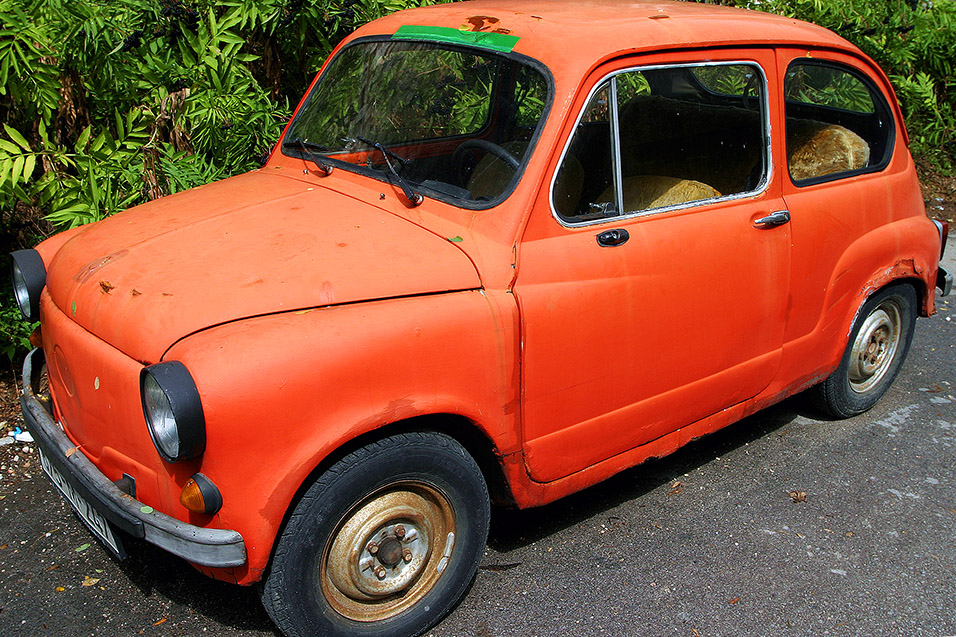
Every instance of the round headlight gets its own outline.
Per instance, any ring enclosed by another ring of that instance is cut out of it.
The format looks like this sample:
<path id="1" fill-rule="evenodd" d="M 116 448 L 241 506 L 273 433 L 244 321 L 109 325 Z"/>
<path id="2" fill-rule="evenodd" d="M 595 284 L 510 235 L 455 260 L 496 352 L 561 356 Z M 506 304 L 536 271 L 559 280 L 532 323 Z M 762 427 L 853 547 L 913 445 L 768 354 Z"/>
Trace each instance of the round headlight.
<path id="1" fill-rule="evenodd" d="M 205 422 L 199 393 L 191 376 L 183 364 L 177 361 L 170 361 L 146 367 L 141 374 L 141 394 L 144 413 L 150 435 L 158 451 L 165 461 L 171 462 L 198 457 L 205 451 Z"/>
<path id="2" fill-rule="evenodd" d="M 24 318 L 30 321 L 35 321 L 39 319 L 39 304 L 40 296 L 46 280 L 46 271 L 42 259 L 36 250 L 30 249 L 17 251 L 11 254 L 12 264 L 12 282 L 17 303 Z"/>

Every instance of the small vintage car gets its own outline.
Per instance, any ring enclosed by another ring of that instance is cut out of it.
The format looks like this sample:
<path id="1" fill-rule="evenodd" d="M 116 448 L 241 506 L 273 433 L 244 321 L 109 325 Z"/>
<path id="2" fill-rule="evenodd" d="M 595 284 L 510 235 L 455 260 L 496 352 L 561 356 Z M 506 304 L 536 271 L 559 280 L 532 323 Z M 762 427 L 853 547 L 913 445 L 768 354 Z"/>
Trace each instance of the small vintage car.
<path id="1" fill-rule="evenodd" d="M 50 478 L 104 544 L 121 557 L 126 534 L 158 545 L 218 579 L 260 587 L 263 604 L 287 635 L 396 635 L 421 633 L 446 615 L 467 590 L 485 547 L 491 505 L 540 506 L 686 443 L 805 389 L 835 418 L 869 410 L 890 385 L 907 355 L 916 317 L 933 315 L 935 287 L 948 294 L 953 278 L 938 267 L 949 225 L 926 217 L 899 107 L 886 75 L 859 50 L 827 30 L 791 19 L 705 4 L 659 2 L 478 0 L 400 12 L 364 26 L 337 48 L 303 99 L 267 163 L 259 170 L 154 201 L 13 254 L 15 287 L 25 318 L 40 321 L 36 349 L 25 362 L 22 407 Z"/>

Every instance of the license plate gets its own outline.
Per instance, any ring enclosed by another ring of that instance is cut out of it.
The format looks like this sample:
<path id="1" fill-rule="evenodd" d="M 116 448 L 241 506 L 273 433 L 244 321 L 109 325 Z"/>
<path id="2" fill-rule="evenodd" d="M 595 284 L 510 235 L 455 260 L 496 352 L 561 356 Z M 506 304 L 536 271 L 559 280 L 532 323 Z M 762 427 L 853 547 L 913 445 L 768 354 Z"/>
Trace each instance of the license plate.
<path id="1" fill-rule="evenodd" d="M 108 521 L 86 501 L 60 473 L 54 465 L 48 460 L 41 450 L 40 457 L 42 468 L 62 496 L 69 502 L 76 513 L 92 532 L 99 539 L 120 559 L 125 558 L 125 552 L 121 543 L 114 533 Z"/>

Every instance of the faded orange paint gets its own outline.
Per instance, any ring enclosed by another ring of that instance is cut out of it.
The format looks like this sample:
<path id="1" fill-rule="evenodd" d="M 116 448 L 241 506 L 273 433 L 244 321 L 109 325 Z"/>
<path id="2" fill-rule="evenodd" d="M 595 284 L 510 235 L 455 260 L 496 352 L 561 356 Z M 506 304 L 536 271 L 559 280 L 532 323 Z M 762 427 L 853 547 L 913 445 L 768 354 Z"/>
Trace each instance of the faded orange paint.
<path id="1" fill-rule="evenodd" d="M 258 581 L 269 562 L 276 535 L 295 498 L 338 449 L 390 429 L 423 422 L 457 436 L 469 426 L 498 459 L 513 501 L 522 508 L 549 502 L 742 418 L 824 378 L 836 368 L 855 315 L 870 294 L 896 280 L 916 281 L 925 314 L 931 314 L 940 245 L 935 228 L 925 216 L 901 118 L 886 78 L 868 58 L 830 31 L 784 18 L 701 4 L 600 1 L 480 1 L 401 12 L 365 26 L 340 46 L 366 35 L 389 35 L 405 24 L 503 31 L 519 37 L 514 52 L 539 60 L 553 74 L 553 105 L 522 179 L 507 201 L 487 211 L 470 210 L 429 198 L 412 208 L 394 185 L 340 169 L 329 175 L 276 149 L 263 169 L 137 207 L 99 223 L 55 236 L 37 247 L 49 272 L 40 312 L 57 413 L 71 438 L 110 480 L 135 475 L 138 499 L 192 525 L 239 530 L 245 541 L 249 561 L 243 568 L 202 570 L 220 579 L 246 584 Z M 590 90 L 612 71 L 637 66 L 715 60 L 753 62 L 767 75 L 773 170 L 767 187 L 753 196 L 573 229 L 558 223 L 549 204 L 552 178 Z M 787 175 L 782 81 L 789 61 L 809 54 L 854 68 L 886 93 L 898 132 L 890 165 L 878 172 L 798 188 Z M 206 416 L 207 444 L 203 457 L 171 465 L 158 457 L 143 420 L 137 379 L 143 365 L 164 360 L 182 361 L 196 380 Z M 200 470 L 221 488 L 225 505 L 214 517 L 188 512 L 179 503 L 179 492 L 191 474 Z M 611 227 L 629 229 L 631 242 L 613 250 L 597 246 L 594 235 Z M 788 207 L 794 222 L 772 229 L 754 229 L 753 220 Z"/>

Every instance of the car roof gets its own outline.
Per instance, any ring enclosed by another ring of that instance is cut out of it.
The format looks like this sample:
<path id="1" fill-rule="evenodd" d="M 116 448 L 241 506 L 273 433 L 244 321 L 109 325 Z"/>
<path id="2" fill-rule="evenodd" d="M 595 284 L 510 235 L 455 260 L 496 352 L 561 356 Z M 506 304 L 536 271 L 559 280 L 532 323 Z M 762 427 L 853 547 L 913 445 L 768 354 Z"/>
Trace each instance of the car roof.
<path id="1" fill-rule="evenodd" d="M 514 42 L 513 50 L 539 60 L 553 69 L 581 72 L 606 59 L 627 53 L 695 47 L 785 45 L 835 49 L 857 52 L 856 47 L 830 31 L 810 23 L 771 14 L 722 6 L 689 2 L 600 0 L 470 0 L 398 12 L 369 24 L 357 32 L 355 36 L 393 34 L 401 27 L 411 25 L 470 31 L 496 31 L 508 34 Z"/>

